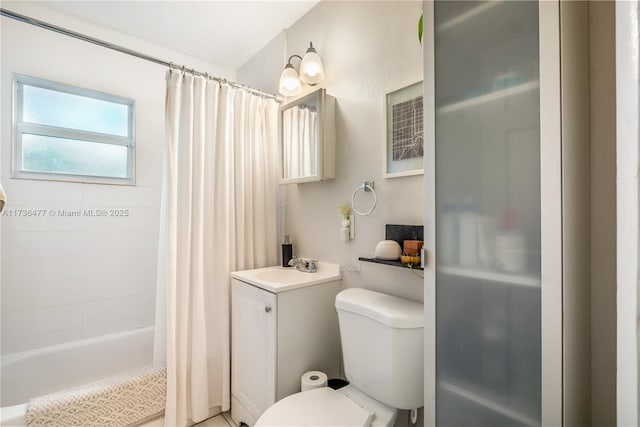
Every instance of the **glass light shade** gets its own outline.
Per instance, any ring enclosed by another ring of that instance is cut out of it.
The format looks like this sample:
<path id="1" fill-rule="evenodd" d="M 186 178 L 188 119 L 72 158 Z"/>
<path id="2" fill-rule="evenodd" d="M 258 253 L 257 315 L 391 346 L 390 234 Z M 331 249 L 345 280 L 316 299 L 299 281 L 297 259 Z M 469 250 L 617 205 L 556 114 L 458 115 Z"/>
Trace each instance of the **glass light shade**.
<path id="1" fill-rule="evenodd" d="M 291 64 L 287 64 L 282 73 L 280 77 L 279 84 L 279 92 L 283 95 L 288 96 L 292 96 L 299 95 L 302 91 L 301 82 L 298 75 L 296 71 Z"/>
<path id="2" fill-rule="evenodd" d="M 305 83 L 312 85 L 319 83 L 324 80 L 324 72 L 321 60 L 315 49 L 309 48 L 302 61 L 300 67 L 300 79 Z"/>

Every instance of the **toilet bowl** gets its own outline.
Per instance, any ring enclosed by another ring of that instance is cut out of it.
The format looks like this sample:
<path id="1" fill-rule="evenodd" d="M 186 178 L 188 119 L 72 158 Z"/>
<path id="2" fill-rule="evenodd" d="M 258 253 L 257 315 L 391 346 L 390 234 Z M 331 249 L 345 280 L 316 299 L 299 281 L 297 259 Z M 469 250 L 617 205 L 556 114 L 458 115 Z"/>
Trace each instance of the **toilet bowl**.
<path id="1" fill-rule="evenodd" d="M 322 426 L 345 427 L 390 427 L 394 425 L 399 409 L 407 410 L 424 406 L 423 375 L 423 336 L 424 314 L 423 304 L 363 289 L 352 288 L 344 290 L 337 295 L 335 304 L 339 322 L 345 374 L 351 385 L 336 390 L 326 387 L 305 391 L 288 396 L 269 407 L 259 418 L 253 427 L 318 427 Z"/>
<path id="2" fill-rule="evenodd" d="M 369 397 L 353 386 L 349 385 L 338 390 L 327 387 L 305 391 L 288 396 L 268 408 L 257 421 L 254 427 L 298 427 L 302 426 L 369 427 L 389 427 L 393 426 L 397 417 L 397 410 L 388 406 Z"/>

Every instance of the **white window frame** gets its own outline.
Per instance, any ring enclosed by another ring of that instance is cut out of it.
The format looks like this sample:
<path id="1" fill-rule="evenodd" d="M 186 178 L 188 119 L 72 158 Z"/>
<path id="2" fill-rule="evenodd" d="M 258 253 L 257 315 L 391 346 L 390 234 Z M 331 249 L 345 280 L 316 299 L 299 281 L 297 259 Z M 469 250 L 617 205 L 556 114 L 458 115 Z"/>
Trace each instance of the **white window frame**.
<path id="1" fill-rule="evenodd" d="M 13 74 L 13 88 L 12 123 L 13 127 L 12 150 L 12 178 L 106 184 L 135 185 L 135 104 L 134 100 L 89 89 L 82 88 L 20 74 Z M 127 178 L 103 176 L 68 174 L 52 172 L 34 172 L 21 170 L 22 158 L 22 134 L 29 134 L 108 144 L 127 146 Z M 42 88 L 75 95 L 126 105 L 128 109 L 128 125 L 127 136 L 121 136 L 48 125 L 23 122 L 23 85 Z"/>

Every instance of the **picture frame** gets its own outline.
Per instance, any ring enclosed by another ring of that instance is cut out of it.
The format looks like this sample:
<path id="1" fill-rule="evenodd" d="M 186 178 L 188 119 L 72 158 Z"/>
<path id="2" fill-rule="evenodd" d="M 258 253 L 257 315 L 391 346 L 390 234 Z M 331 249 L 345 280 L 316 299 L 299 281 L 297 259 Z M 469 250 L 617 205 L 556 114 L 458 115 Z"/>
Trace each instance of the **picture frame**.
<path id="1" fill-rule="evenodd" d="M 424 156 L 424 118 L 423 81 L 419 81 L 385 93 L 385 108 L 386 130 L 384 162 L 383 178 L 394 178 L 424 174 L 423 160 Z"/>

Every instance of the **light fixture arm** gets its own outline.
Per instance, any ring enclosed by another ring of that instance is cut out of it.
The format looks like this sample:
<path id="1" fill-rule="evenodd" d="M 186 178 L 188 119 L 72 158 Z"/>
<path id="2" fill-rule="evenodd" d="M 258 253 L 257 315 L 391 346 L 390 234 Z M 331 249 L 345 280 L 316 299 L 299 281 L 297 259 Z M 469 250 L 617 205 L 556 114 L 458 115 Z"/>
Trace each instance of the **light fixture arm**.
<path id="1" fill-rule="evenodd" d="M 295 57 L 302 61 L 303 58 L 299 55 L 296 54 L 292 55 L 289 58 L 286 66 L 288 67 L 291 66 L 292 68 L 291 60 Z"/>

